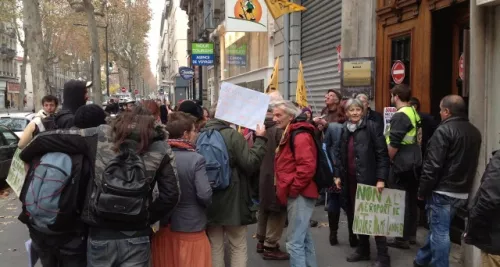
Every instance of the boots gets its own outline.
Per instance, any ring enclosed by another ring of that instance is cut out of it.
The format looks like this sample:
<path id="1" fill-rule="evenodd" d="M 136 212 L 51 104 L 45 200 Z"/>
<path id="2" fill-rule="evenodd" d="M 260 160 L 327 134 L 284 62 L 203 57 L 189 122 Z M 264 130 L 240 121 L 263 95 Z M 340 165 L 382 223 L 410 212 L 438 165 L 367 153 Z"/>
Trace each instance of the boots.
<path id="1" fill-rule="evenodd" d="M 375 240 L 377 249 L 377 258 L 375 262 L 373 263 L 372 267 L 390 267 L 390 258 L 388 254 L 388 250 L 387 241 L 386 237 L 379 236 L 375 236 Z"/>
<path id="2" fill-rule="evenodd" d="M 359 244 L 358 240 L 358 236 L 353 233 L 353 215 L 351 216 L 348 215 L 347 217 L 348 221 L 349 239 L 350 246 L 354 248 L 358 246 Z"/>
<path id="3" fill-rule="evenodd" d="M 340 213 L 334 212 L 328 212 L 329 230 L 330 230 L 329 239 L 331 246 L 334 246 L 338 244 L 338 239 L 337 237 L 339 220 L 340 216 Z"/>
<path id="4" fill-rule="evenodd" d="M 391 257 L 387 256 L 384 257 L 378 256 L 376 260 L 372 265 L 372 267 L 389 267 L 391 266 L 390 262 L 390 258 Z"/>
<path id="5" fill-rule="evenodd" d="M 369 236 L 364 235 L 360 235 L 359 238 L 360 240 L 359 245 L 351 255 L 347 257 L 346 261 L 350 262 L 369 261 L 370 259 L 370 249 Z"/>

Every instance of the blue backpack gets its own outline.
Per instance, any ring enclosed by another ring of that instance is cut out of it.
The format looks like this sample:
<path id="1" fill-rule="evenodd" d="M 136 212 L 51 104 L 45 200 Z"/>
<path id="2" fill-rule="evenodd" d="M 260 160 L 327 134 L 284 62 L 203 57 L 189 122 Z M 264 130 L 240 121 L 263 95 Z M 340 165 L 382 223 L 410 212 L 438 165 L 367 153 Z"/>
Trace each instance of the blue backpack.
<path id="1" fill-rule="evenodd" d="M 80 185 L 80 176 L 81 164 L 77 162 L 74 170 L 73 163 L 81 160 L 81 155 L 70 156 L 66 154 L 58 152 L 52 152 L 42 156 L 39 163 L 35 164 L 28 174 L 24 187 L 25 192 L 21 196 L 21 200 L 23 204 L 23 210 L 28 217 L 30 226 L 39 231 L 48 234 L 58 234 L 71 231 L 75 226 L 80 216 L 80 211 L 77 204 L 79 195 Z"/>
<path id="2" fill-rule="evenodd" d="M 229 186 L 231 179 L 231 170 L 228 151 L 222 135 L 219 131 L 228 127 L 222 127 L 214 129 L 202 129 L 196 143 L 196 151 L 204 157 L 206 162 L 206 170 L 209 182 L 213 190 L 221 190 L 225 189 Z"/>

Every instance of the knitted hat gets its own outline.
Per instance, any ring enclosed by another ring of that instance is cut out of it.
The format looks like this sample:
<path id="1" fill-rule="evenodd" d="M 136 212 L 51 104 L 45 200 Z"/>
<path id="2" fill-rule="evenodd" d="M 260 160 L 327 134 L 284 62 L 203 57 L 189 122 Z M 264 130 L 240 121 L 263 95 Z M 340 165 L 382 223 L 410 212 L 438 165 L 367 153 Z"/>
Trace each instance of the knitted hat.
<path id="1" fill-rule="evenodd" d="M 106 115 L 103 109 L 99 106 L 95 104 L 91 104 L 89 105 L 85 105 L 80 107 L 76 112 L 74 118 L 74 125 L 79 128 L 82 129 L 96 127 L 103 124 L 106 124 L 105 119 Z"/>
<path id="2" fill-rule="evenodd" d="M 202 120 L 203 118 L 203 109 L 198 105 L 194 102 L 190 100 L 184 100 L 180 105 L 178 111 L 184 112 L 192 115 L 198 119 L 198 120 Z"/>

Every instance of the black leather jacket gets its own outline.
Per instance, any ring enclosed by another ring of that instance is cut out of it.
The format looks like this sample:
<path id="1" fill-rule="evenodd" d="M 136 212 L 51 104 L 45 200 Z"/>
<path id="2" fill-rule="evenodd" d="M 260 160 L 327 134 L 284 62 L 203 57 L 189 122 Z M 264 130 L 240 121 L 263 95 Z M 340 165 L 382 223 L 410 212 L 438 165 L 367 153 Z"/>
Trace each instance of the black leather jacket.
<path id="1" fill-rule="evenodd" d="M 420 181 L 419 197 L 423 198 L 429 196 L 434 191 L 441 191 L 453 193 L 468 193 L 471 187 L 477 169 L 479 153 L 481 144 L 481 134 L 478 129 L 469 122 L 468 119 L 460 117 L 452 117 L 445 120 L 440 124 L 427 144 L 427 152 L 424 159 Z"/>
<path id="2" fill-rule="evenodd" d="M 477 192 L 474 200 L 469 208 L 469 218 L 466 230 L 465 242 L 476 247 L 489 254 L 500 255 L 500 152 L 496 151 L 486 168 L 482 178 L 480 187 Z"/>

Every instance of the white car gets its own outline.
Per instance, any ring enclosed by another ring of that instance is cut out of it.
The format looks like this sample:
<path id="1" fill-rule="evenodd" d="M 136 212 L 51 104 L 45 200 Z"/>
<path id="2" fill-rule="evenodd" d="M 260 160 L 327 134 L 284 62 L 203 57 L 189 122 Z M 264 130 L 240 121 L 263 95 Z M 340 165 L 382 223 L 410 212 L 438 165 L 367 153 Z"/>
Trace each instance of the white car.
<path id="1" fill-rule="evenodd" d="M 0 114 L 0 125 L 6 126 L 8 128 L 12 131 L 20 138 L 24 130 L 31 120 L 33 120 L 36 114 L 34 113 L 11 113 L 7 114 L 3 113 L 5 114 Z"/>

